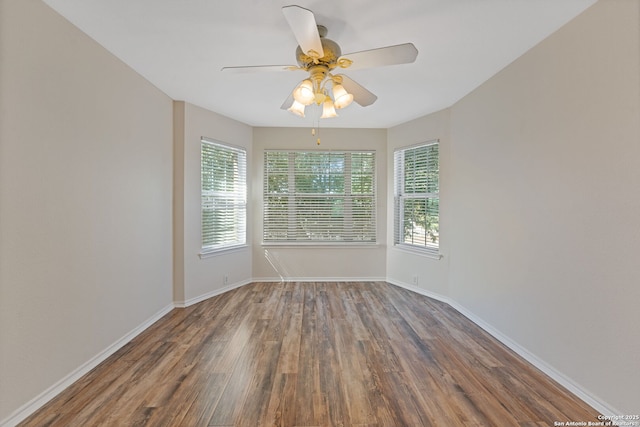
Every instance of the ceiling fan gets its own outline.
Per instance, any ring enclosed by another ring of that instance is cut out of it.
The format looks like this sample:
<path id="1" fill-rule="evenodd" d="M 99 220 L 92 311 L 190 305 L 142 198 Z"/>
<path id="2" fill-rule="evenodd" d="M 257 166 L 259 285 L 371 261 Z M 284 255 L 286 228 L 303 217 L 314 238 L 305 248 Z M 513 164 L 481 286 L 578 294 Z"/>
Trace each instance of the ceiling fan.
<path id="1" fill-rule="evenodd" d="M 333 74 L 338 68 L 354 70 L 373 67 L 409 63 L 415 62 L 418 52 L 412 43 L 389 46 L 342 55 L 339 45 L 326 37 L 327 31 L 326 27 L 317 24 L 312 11 L 296 5 L 282 7 L 283 13 L 298 43 L 295 55 L 298 65 L 243 66 L 225 67 L 221 71 L 242 73 L 247 72 L 292 70 L 304 70 L 310 75 L 297 85 L 281 107 L 304 118 L 305 107 L 314 104 L 322 107 L 322 118 L 337 117 L 336 109 L 347 107 L 353 101 L 362 106 L 367 106 L 376 102 L 377 96 L 344 74 Z"/>

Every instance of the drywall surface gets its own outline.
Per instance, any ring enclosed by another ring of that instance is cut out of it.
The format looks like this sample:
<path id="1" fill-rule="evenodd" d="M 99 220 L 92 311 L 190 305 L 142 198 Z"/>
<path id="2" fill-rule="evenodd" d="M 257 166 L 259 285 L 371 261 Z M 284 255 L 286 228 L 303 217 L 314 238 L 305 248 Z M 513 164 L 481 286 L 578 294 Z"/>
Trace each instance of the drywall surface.
<path id="1" fill-rule="evenodd" d="M 388 130 L 388 142 L 387 149 L 388 153 L 387 166 L 388 173 L 387 180 L 389 190 L 387 196 L 387 214 L 389 221 L 387 236 L 387 279 L 394 283 L 402 283 L 437 296 L 445 297 L 449 294 L 448 283 L 450 234 L 452 230 L 450 209 L 450 177 L 453 172 L 449 157 L 450 138 L 449 133 L 449 119 L 450 113 L 448 109 L 411 121 Z M 439 148 L 440 219 L 439 227 L 440 239 L 439 246 L 440 258 L 425 255 L 415 251 L 409 251 L 399 246 L 394 246 L 393 238 L 394 226 L 394 171 L 393 158 L 395 150 L 414 145 L 438 140 Z"/>
<path id="2" fill-rule="evenodd" d="M 8 417 L 172 304 L 171 196 L 172 154 L 172 100 L 38 0 L 1 0 L 0 7 L 0 322 L 0 421 Z"/>
<path id="3" fill-rule="evenodd" d="M 447 235 L 450 252 L 449 294 L 451 298 L 618 413 L 633 414 L 640 413 L 640 371 L 637 364 L 640 351 L 640 271 L 637 260 L 640 252 L 640 200 L 637 196 L 640 173 L 640 2 L 629 0 L 605 0 L 594 5 L 451 108 L 450 183 L 450 230 Z"/>
<path id="4" fill-rule="evenodd" d="M 251 280 L 252 253 L 250 248 L 252 223 L 248 221 L 247 246 L 236 250 L 219 252 L 212 256 L 201 256 L 202 243 L 201 224 L 201 141 L 203 137 L 246 149 L 248 165 L 252 155 L 252 127 L 185 102 L 175 100 L 174 105 L 174 193 L 174 218 L 175 246 L 174 250 L 175 264 L 174 297 L 177 305 L 189 305 L 204 298 L 215 295 L 232 287 L 247 283 Z M 248 176 L 248 201 L 251 194 L 250 180 Z M 250 220 L 252 208 L 249 203 L 247 216 Z"/>

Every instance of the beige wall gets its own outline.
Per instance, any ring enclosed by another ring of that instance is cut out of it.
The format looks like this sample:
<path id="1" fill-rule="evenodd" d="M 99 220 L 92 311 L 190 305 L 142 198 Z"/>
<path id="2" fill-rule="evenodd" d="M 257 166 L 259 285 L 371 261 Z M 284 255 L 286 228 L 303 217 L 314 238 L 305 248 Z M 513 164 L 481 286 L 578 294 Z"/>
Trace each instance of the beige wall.
<path id="1" fill-rule="evenodd" d="M 188 103 L 174 101 L 175 169 L 176 178 L 174 186 L 175 197 L 174 212 L 174 225 L 176 245 L 174 249 L 174 258 L 176 275 L 174 285 L 174 298 L 177 305 L 189 305 L 216 294 L 251 281 L 251 234 L 252 224 L 248 223 L 248 232 L 247 247 L 238 250 L 222 252 L 216 255 L 200 258 L 201 249 L 201 167 L 200 158 L 202 137 L 210 138 L 218 141 L 247 149 L 247 161 L 249 165 L 252 154 L 252 127 Z M 248 181 L 248 200 L 251 196 L 251 185 Z M 249 219 L 253 208 L 249 206 L 247 215 Z M 227 276 L 227 284 L 223 282 Z"/>
<path id="2" fill-rule="evenodd" d="M 389 249 L 387 253 L 387 269 L 386 273 L 388 281 L 442 298 L 446 298 L 449 293 L 448 285 L 450 234 L 452 227 L 449 219 L 451 166 L 449 158 L 450 139 L 449 134 L 449 110 L 445 110 L 420 118 L 388 130 L 388 138 L 387 149 L 388 154 L 387 167 L 389 173 L 387 178 L 388 192 L 386 200 L 388 219 L 387 244 Z M 440 253 L 442 257 L 438 259 L 394 247 L 393 242 L 393 221 L 394 197 L 393 156 L 396 149 L 433 140 L 439 140 L 440 186 Z"/>
<path id="3" fill-rule="evenodd" d="M 613 413 L 636 414 L 640 411 L 640 371 L 637 359 L 640 352 L 640 270 L 637 263 L 640 250 L 640 200 L 637 196 L 640 179 L 640 2 L 633 0 L 602 0 L 450 108 L 450 138 L 447 156 L 442 163 L 442 244 L 448 264 L 448 299 L 534 358 L 598 406 Z M 423 130 L 426 138 L 443 131 L 436 126 L 444 120 L 440 113 L 389 130 L 390 143 L 413 142 Z M 402 279 L 400 271 L 415 261 L 404 255 L 396 256 L 389 250 L 389 277 Z M 427 280 L 426 289 L 439 294 L 447 289 L 438 270 Z"/>
<path id="4" fill-rule="evenodd" d="M 252 167 L 254 194 L 251 202 L 255 208 L 252 215 L 253 231 L 253 273 L 255 280 L 274 280 L 287 279 L 308 280 L 379 279 L 385 277 L 385 263 L 386 213 L 384 201 L 386 197 L 386 130 L 378 129 L 320 129 L 321 145 L 316 145 L 316 137 L 312 136 L 309 128 L 254 128 L 254 154 Z M 319 150 L 356 149 L 376 150 L 377 188 L 378 205 L 377 230 L 378 242 L 377 246 L 334 247 L 286 247 L 262 244 L 262 181 L 264 154 L 264 149 L 296 149 Z"/>
<path id="5" fill-rule="evenodd" d="M 0 421 L 7 417 L 101 353 L 150 319 L 169 309 L 172 303 L 171 275 L 172 101 L 77 29 L 37 0 L 0 0 L 0 330 Z"/>

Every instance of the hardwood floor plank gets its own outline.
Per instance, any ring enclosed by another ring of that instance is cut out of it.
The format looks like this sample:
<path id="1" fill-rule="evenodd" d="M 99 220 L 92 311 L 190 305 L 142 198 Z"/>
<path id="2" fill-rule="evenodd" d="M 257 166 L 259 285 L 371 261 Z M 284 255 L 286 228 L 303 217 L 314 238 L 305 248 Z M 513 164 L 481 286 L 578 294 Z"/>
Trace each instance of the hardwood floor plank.
<path id="1" fill-rule="evenodd" d="M 550 426 L 556 420 L 596 421 L 598 413 L 446 304 L 382 282 L 283 282 L 250 284 L 189 307 L 173 310 L 22 423 L 22 427 L 160 426 L 164 427 L 249 426 L 303 427 L 352 426 L 483 426 Z"/>
<path id="2" fill-rule="evenodd" d="M 261 351 L 258 356 L 253 376 L 249 382 L 247 387 L 248 391 L 245 398 L 244 402 L 240 403 L 242 410 L 238 412 L 233 425 L 243 425 L 250 426 L 265 425 L 265 420 L 269 406 L 271 394 L 276 377 L 282 376 L 277 372 L 277 367 L 281 349 L 281 343 L 273 342 L 264 342 Z"/>
<path id="3" fill-rule="evenodd" d="M 228 381 L 229 375 L 221 373 L 210 373 L 199 376 L 194 376 L 189 382 L 185 381 L 180 393 L 174 398 L 174 402 L 179 402 L 178 411 L 171 417 L 171 413 L 175 406 L 175 403 L 167 405 L 164 409 L 168 416 L 169 424 L 148 424 L 151 425 L 164 425 L 207 426 L 223 392 L 224 388 Z"/>
<path id="4" fill-rule="evenodd" d="M 277 373 L 297 373 L 299 360 L 300 351 L 302 322 L 303 317 L 301 308 L 301 304 L 292 304 L 288 306 L 289 313 L 285 318 L 283 327 L 284 331 L 284 336 L 281 341 L 282 350 L 277 368 Z"/>
<path id="5" fill-rule="evenodd" d="M 305 292 L 304 299 L 298 370 L 295 388 L 296 392 L 292 404 L 290 424 L 285 425 L 314 425 L 326 418 L 326 413 L 322 411 L 320 387 L 320 365 L 318 353 L 319 332 L 317 328 L 318 324 L 327 320 L 319 317 L 326 311 L 320 305 L 323 301 L 317 297 L 317 287 L 312 283 L 307 285 Z"/>
<path id="6" fill-rule="evenodd" d="M 336 342 L 337 358 L 345 389 L 344 393 L 348 395 L 346 402 L 350 420 L 352 424 L 365 424 L 375 422 L 364 379 L 362 370 L 358 361 L 357 353 L 358 353 L 357 345 L 358 341 L 356 340 L 350 323 L 346 320 L 334 320 L 334 329 L 336 336 Z"/>
<path id="7" fill-rule="evenodd" d="M 320 364 L 320 388 L 322 400 L 321 404 L 327 411 L 327 418 L 320 425 L 329 427 L 351 425 L 349 414 L 347 410 L 346 403 L 347 396 L 344 395 L 344 386 L 335 347 L 335 342 L 329 340 L 325 340 L 319 343 L 318 349 Z"/>
<path id="8" fill-rule="evenodd" d="M 237 344 L 239 352 L 230 351 L 229 354 L 235 354 L 235 358 L 226 360 L 225 367 L 231 374 L 209 423 L 209 426 L 220 426 L 235 425 L 236 420 L 241 417 L 243 409 L 242 403 L 246 401 L 246 397 L 250 390 L 248 386 L 256 371 L 257 356 L 261 348 L 260 343 L 268 325 L 268 320 L 258 319 L 258 314 L 250 309 L 240 329 L 240 337 L 241 343 Z"/>
<path id="9" fill-rule="evenodd" d="M 261 422 L 255 425 L 281 427 L 291 426 L 295 425 L 295 407 L 297 374 L 277 374 L 274 379 L 273 385 L 269 399 L 267 410 Z"/>
<path id="10" fill-rule="evenodd" d="M 358 305 L 362 306 L 363 302 L 362 296 L 360 292 L 362 285 L 358 286 L 358 283 L 348 283 L 348 289 L 346 290 L 350 298 L 344 302 L 345 318 L 351 326 L 353 333 L 354 339 L 359 340 L 369 340 L 372 338 L 371 333 L 364 325 L 358 311 Z"/>

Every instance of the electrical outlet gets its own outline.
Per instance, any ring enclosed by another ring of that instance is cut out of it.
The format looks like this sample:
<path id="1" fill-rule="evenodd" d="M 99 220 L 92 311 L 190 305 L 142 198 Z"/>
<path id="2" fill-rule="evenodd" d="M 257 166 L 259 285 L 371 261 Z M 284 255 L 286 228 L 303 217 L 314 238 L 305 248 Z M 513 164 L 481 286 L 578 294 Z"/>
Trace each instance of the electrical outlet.
<path id="1" fill-rule="evenodd" d="M 227 285 L 228 283 L 228 277 L 227 275 L 223 275 L 223 285 Z"/>
<path id="2" fill-rule="evenodd" d="M 418 275 L 413 275 L 412 277 L 412 281 L 413 285 L 418 285 Z"/>

